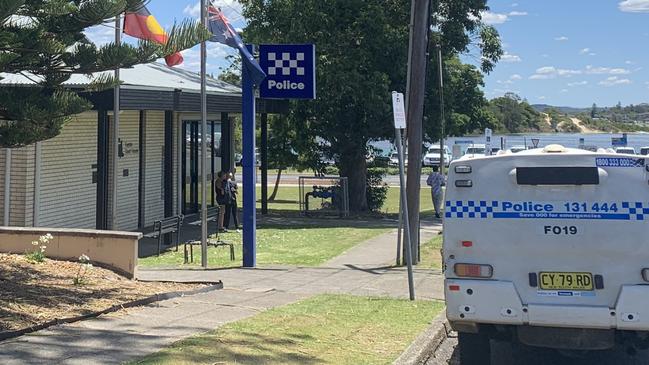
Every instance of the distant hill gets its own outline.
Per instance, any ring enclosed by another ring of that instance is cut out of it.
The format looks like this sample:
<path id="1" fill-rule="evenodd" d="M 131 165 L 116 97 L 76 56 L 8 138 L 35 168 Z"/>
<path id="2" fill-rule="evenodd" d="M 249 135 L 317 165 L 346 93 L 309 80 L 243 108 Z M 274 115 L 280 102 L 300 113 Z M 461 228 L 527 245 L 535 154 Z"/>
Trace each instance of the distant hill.
<path id="1" fill-rule="evenodd" d="M 532 108 L 539 112 L 544 112 L 548 109 L 555 109 L 561 113 L 566 114 L 572 114 L 572 115 L 584 112 L 590 112 L 590 108 L 579 108 L 563 106 L 555 106 L 544 104 L 532 104 Z"/>

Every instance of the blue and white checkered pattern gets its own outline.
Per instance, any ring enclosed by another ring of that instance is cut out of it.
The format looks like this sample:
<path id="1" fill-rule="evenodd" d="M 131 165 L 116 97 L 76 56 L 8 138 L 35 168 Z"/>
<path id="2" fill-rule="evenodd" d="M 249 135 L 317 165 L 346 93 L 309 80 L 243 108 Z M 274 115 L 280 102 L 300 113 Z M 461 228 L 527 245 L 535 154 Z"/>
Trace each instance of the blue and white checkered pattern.
<path id="1" fill-rule="evenodd" d="M 641 220 L 645 220 L 645 217 L 649 218 L 649 203 L 635 202 L 622 202 L 622 208 L 627 210 L 629 215 L 631 219 Z"/>
<path id="2" fill-rule="evenodd" d="M 492 218 L 494 209 L 499 206 L 499 202 L 495 201 L 446 201 L 446 209 L 445 218 Z"/>

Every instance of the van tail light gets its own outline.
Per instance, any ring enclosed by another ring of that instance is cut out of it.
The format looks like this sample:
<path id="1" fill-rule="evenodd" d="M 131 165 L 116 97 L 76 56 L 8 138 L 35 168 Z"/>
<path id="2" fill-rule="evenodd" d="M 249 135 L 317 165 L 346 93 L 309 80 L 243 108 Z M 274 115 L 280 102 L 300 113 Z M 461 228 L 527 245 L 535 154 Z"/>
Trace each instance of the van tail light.
<path id="1" fill-rule="evenodd" d="M 645 281 L 649 282 L 649 268 L 646 268 L 642 270 L 642 276 Z"/>
<path id="2" fill-rule="evenodd" d="M 455 274 L 459 277 L 480 278 L 491 278 L 493 275 L 493 268 L 491 265 L 471 264 L 458 264 L 460 263 L 454 265 L 454 270 Z"/>

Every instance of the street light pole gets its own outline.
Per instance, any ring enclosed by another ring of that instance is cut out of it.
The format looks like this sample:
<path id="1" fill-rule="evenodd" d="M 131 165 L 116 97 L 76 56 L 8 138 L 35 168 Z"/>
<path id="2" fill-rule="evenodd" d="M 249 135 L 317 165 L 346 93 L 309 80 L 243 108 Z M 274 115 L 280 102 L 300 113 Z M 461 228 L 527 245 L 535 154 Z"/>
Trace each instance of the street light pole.
<path id="1" fill-rule="evenodd" d="M 207 252 L 207 240 L 208 236 L 207 229 L 207 171 L 207 105 L 206 82 L 206 66 L 207 52 L 206 41 L 202 41 L 200 49 L 201 65 L 201 196 L 201 264 L 204 269 L 208 267 Z M 207 28 L 207 0 L 201 0 L 201 24 Z"/>

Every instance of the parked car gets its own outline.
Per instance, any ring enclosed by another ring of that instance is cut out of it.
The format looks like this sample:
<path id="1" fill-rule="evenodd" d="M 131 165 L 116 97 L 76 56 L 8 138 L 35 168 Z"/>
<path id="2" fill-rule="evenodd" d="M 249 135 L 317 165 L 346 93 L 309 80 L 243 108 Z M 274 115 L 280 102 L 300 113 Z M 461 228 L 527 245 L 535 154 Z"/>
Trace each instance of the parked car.
<path id="1" fill-rule="evenodd" d="M 647 156 L 645 155 L 649 155 L 649 147 L 641 147 L 640 150 L 640 155 Z"/>
<path id="2" fill-rule="evenodd" d="M 423 162 L 423 166 L 428 167 L 439 167 L 440 163 L 440 153 L 442 149 L 440 145 L 433 145 L 428 148 L 427 152 L 424 157 Z M 444 163 L 447 168 L 451 161 L 452 157 L 449 148 L 446 146 L 444 146 Z"/>
<path id="3" fill-rule="evenodd" d="M 485 155 L 486 146 L 483 144 L 474 144 L 470 146 L 469 146 L 466 151 L 465 150 L 464 156 L 473 156 L 477 157 L 481 155 Z"/>
<path id="4" fill-rule="evenodd" d="M 617 147 L 616 149 L 615 147 L 615 152 L 619 154 L 631 154 L 635 155 L 636 153 L 635 149 L 632 147 Z"/>
<path id="5" fill-rule="evenodd" d="M 399 161 L 398 152 L 394 151 L 396 152 L 392 152 L 389 159 L 389 165 L 392 166 L 397 166 L 399 165 Z M 408 164 L 408 156 L 406 153 L 404 156 L 404 165 L 407 166 Z"/>
<path id="6" fill-rule="evenodd" d="M 527 148 L 525 146 L 521 145 L 515 145 L 517 146 L 513 146 L 509 149 L 511 153 L 518 153 L 527 150 Z"/>

